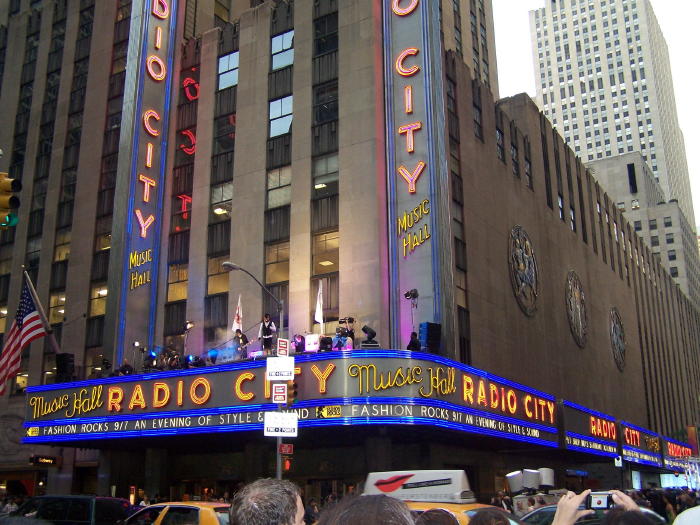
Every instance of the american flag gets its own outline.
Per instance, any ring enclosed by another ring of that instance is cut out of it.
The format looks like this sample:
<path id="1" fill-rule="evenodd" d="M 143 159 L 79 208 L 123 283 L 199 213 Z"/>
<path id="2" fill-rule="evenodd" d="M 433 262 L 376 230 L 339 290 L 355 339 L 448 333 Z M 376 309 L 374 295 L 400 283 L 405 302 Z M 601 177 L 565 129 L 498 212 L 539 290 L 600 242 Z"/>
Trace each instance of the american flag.
<path id="1" fill-rule="evenodd" d="M 24 347 L 33 341 L 47 334 L 31 294 L 26 280 L 23 285 L 20 301 L 16 316 L 8 333 L 0 358 L 0 395 L 4 394 L 6 382 L 14 377 L 20 369 L 21 353 Z"/>

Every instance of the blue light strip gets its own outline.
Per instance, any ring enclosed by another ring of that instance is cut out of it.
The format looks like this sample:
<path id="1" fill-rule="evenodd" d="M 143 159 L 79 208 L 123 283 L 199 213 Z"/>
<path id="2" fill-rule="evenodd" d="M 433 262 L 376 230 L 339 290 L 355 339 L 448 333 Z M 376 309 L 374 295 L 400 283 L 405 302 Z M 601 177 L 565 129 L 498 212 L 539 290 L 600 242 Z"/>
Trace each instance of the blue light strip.
<path id="1" fill-rule="evenodd" d="M 662 455 L 635 447 L 626 445 L 623 445 L 623 452 L 628 451 L 634 451 L 656 457 L 660 460 L 662 459 Z"/>
<path id="2" fill-rule="evenodd" d="M 654 436 L 659 437 L 659 434 L 656 433 L 647 429 L 640 427 L 628 422 L 622 420 L 618 420 L 620 424 L 643 433 Z"/>
<path id="3" fill-rule="evenodd" d="M 601 418 L 607 419 L 614 422 L 617 421 L 615 417 L 597 411 L 583 406 L 567 400 L 562 400 L 562 403 L 566 406 L 568 406 L 577 410 L 582 411 Z"/>
<path id="4" fill-rule="evenodd" d="M 349 426 L 356 425 L 420 425 L 435 426 L 462 431 L 509 439 L 546 446 L 552 448 L 558 447 L 557 443 L 526 436 L 518 436 L 495 430 L 485 429 L 465 424 L 418 417 L 406 417 L 404 418 L 339 418 L 303 421 L 299 421 L 299 427 Z M 247 431 L 259 430 L 263 428 L 263 423 L 254 423 L 232 426 L 224 425 L 178 429 L 165 429 L 141 430 L 95 434 L 53 435 L 55 436 L 23 437 L 23 443 L 67 442 L 74 441 L 158 436 Z"/>
<path id="5" fill-rule="evenodd" d="M 367 358 L 393 358 L 430 361 L 450 367 L 494 381 L 540 397 L 552 401 L 556 401 L 555 396 L 484 371 L 449 359 L 444 357 L 422 352 L 412 352 L 405 350 L 378 349 L 380 350 L 358 350 L 335 352 L 326 352 L 315 355 L 294 356 L 297 363 L 322 361 L 334 359 Z M 182 377 L 192 375 L 205 375 L 219 372 L 251 369 L 267 367 L 264 359 L 260 361 L 248 361 L 184 370 L 161 371 L 144 374 L 138 374 L 108 378 L 79 381 L 46 385 L 31 386 L 26 389 L 28 393 L 79 388 L 103 384 L 125 383 L 173 377 Z M 564 403 L 574 407 L 595 414 L 600 414 L 587 408 L 565 401 Z M 602 417 L 613 419 L 608 416 L 601 414 Z"/>
<path id="6" fill-rule="evenodd" d="M 661 461 L 658 463 L 651 461 L 645 460 L 638 458 L 628 456 L 623 453 L 623 459 L 626 461 L 649 466 L 657 467 L 661 467 L 662 465 Z"/>

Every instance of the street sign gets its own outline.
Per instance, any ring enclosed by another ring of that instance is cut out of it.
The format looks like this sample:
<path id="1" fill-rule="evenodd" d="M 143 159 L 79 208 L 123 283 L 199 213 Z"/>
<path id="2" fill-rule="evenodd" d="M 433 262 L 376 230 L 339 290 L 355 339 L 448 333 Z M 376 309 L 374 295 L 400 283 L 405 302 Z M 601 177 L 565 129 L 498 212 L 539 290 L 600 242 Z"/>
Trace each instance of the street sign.
<path id="1" fill-rule="evenodd" d="M 273 403 L 282 404 L 287 403 L 287 383 L 272 383 L 272 399 Z"/>
<path id="2" fill-rule="evenodd" d="M 292 444 L 284 443 L 280 443 L 279 448 L 279 453 L 285 455 L 293 455 L 294 449 L 294 445 Z"/>
<path id="3" fill-rule="evenodd" d="M 277 343 L 277 356 L 288 356 L 289 354 L 289 348 L 290 342 L 288 339 L 278 338 Z"/>
<path id="4" fill-rule="evenodd" d="M 281 412 L 266 412 L 264 416 L 264 436 L 283 437 L 297 437 L 298 429 L 298 415 L 294 412 L 289 413 Z"/>
<path id="5" fill-rule="evenodd" d="M 621 456 L 616 456 L 614 459 L 614 463 L 615 467 L 621 468 L 623 465 Z"/>
<path id="6" fill-rule="evenodd" d="M 286 356 L 282 356 L 280 357 L 269 357 L 266 361 L 266 379 L 269 381 L 286 381 L 294 379 L 294 357 Z"/>

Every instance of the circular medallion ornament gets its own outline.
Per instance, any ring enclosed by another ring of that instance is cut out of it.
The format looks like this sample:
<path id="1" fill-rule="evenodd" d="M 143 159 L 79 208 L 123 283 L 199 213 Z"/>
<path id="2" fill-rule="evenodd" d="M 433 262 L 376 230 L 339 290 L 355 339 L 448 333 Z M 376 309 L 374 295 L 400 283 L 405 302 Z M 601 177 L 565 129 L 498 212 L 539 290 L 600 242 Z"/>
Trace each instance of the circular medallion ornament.
<path id="1" fill-rule="evenodd" d="M 624 329 L 620 314 L 616 307 L 610 309 L 610 329 L 611 347 L 614 359 L 618 369 L 623 372 L 625 364 L 625 356 L 626 346 Z"/>
<path id="2" fill-rule="evenodd" d="M 510 276 L 514 294 L 519 306 L 527 316 L 533 316 L 536 310 L 536 305 L 539 289 L 539 275 L 534 250 L 530 239 L 526 231 L 521 226 L 517 225 L 511 229 L 509 243 L 509 264 Z"/>
<path id="3" fill-rule="evenodd" d="M 575 341 L 579 347 L 584 348 L 587 340 L 587 315 L 585 297 L 581 282 L 575 271 L 571 270 L 567 276 L 565 294 L 565 299 L 567 315 L 571 332 Z"/>

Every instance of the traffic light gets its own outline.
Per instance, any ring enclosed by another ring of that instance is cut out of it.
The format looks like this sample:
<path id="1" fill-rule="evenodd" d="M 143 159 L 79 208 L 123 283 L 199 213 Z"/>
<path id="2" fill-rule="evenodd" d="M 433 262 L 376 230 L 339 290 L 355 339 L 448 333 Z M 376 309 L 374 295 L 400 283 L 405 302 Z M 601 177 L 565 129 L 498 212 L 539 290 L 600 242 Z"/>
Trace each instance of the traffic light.
<path id="1" fill-rule="evenodd" d="M 20 205 L 20 199 L 15 193 L 21 191 L 21 181 L 9 178 L 8 173 L 0 172 L 0 228 L 8 228 L 16 225 L 19 220 L 15 211 Z"/>
<path id="2" fill-rule="evenodd" d="M 292 458 L 288 456 L 283 456 L 282 462 L 283 466 L 283 472 L 287 472 L 291 471 L 292 467 Z"/>
<path id="3" fill-rule="evenodd" d="M 298 391 L 297 383 L 293 380 L 287 381 L 287 406 L 290 406 L 297 401 Z"/>

